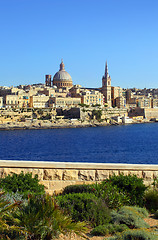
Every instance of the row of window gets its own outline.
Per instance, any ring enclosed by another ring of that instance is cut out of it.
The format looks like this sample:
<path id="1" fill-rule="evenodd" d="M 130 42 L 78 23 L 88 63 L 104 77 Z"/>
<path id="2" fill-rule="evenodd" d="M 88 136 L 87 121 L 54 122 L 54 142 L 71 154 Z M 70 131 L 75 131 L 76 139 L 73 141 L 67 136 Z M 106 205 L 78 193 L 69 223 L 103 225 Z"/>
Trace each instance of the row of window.
<path id="1" fill-rule="evenodd" d="M 55 85 L 59 86 L 60 87 L 72 86 L 72 84 L 70 83 L 56 83 Z"/>

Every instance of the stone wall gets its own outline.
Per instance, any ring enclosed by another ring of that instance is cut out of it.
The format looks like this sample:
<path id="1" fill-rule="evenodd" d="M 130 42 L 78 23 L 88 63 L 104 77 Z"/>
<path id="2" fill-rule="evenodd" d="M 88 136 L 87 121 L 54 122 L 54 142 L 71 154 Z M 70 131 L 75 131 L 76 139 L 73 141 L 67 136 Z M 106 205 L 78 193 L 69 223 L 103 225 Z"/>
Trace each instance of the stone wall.
<path id="1" fill-rule="evenodd" d="M 15 173 L 19 174 L 22 170 L 24 173 L 32 172 L 33 176 L 37 174 L 40 181 L 45 187 L 46 191 L 51 194 L 61 192 L 63 188 L 69 185 L 76 184 L 85 184 L 92 183 L 103 180 L 114 174 L 118 176 L 121 172 L 125 175 L 134 174 L 139 177 L 144 179 L 144 183 L 147 185 L 151 184 L 154 178 L 158 177 L 158 165 L 128 164 L 119 164 L 85 163 L 79 163 L 61 162 L 63 163 L 55 162 L 48 162 L 26 161 L 20 161 L 0 160 L 0 177 L 4 177 L 8 174 Z"/>

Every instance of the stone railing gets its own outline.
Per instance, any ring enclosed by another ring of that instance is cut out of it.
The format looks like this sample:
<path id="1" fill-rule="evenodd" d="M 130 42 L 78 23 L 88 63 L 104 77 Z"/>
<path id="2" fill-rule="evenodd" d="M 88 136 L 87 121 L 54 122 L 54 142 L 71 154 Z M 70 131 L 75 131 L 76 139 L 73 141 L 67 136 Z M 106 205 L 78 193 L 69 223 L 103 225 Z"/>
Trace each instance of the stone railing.
<path id="1" fill-rule="evenodd" d="M 4 177 L 8 174 L 15 173 L 19 174 L 22 170 L 24 173 L 31 172 L 33 176 L 37 174 L 40 181 L 45 187 L 46 191 L 51 194 L 60 192 L 65 187 L 69 185 L 76 184 L 85 184 L 103 180 L 114 174 L 118 175 L 122 173 L 125 175 L 134 174 L 139 177 L 144 179 L 144 183 L 147 185 L 151 184 L 154 178 L 158 177 L 158 165 L 130 164 L 93 163 L 82 163 L 60 162 L 50 162 L 28 161 L 20 161 L 0 160 L 0 177 Z"/>

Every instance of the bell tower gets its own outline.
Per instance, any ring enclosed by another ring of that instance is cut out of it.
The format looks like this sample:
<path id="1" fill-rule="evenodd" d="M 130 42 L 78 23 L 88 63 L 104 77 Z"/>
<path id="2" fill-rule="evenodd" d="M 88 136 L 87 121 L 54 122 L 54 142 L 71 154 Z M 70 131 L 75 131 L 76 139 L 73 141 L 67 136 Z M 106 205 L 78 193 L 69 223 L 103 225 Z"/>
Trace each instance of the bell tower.
<path id="1" fill-rule="evenodd" d="M 111 78 L 108 72 L 107 60 L 106 62 L 105 69 L 105 73 L 103 77 L 102 78 L 102 92 L 105 98 L 105 103 L 107 103 L 109 108 L 110 106 L 111 108 Z"/>

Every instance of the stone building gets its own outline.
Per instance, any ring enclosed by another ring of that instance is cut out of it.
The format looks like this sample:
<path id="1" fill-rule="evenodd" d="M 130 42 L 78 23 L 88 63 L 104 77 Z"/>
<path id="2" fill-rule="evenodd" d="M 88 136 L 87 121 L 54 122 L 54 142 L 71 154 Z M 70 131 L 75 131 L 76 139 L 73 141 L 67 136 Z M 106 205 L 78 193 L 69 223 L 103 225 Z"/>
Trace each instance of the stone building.
<path id="1" fill-rule="evenodd" d="M 140 97 L 142 98 L 138 98 L 137 101 L 137 106 L 141 108 L 151 108 L 151 98 L 150 98 Z"/>
<path id="2" fill-rule="evenodd" d="M 49 100 L 49 107 L 64 107 L 62 108 L 68 107 L 70 107 L 79 106 L 77 105 L 81 103 L 81 98 L 77 98 L 65 97 L 51 97 Z"/>
<path id="3" fill-rule="evenodd" d="M 99 105 L 103 106 L 104 101 L 104 97 L 102 93 L 98 91 L 94 90 L 88 90 L 84 89 L 86 90 L 82 92 L 81 95 L 81 102 L 82 104 L 91 105 L 89 106 L 94 105 Z"/>
<path id="4" fill-rule="evenodd" d="M 69 73 L 65 71 L 65 66 L 63 62 L 63 59 L 61 62 L 59 71 L 54 75 L 53 80 L 53 85 L 57 86 L 57 88 L 64 88 L 62 87 L 72 88 L 73 85 L 72 80 L 72 79 Z"/>
<path id="5" fill-rule="evenodd" d="M 153 98 L 151 102 L 151 107 L 154 108 L 158 108 L 158 98 Z"/>
<path id="6" fill-rule="evenodd" d="M 105 72 L 105 73 L 103 77 L 102 78 L 102 88 L 101 90 L 105 98 L 105 103 L 107 103 L 108 107 L 111 107 L 111 78 L 108 72 L 108 68 L 107 63 L 106 61 Z"/>
<path id="7" fill-rule="evenodd" d="M 39 95 L 35 96 L 31 96 L 30 99 L 30 107 L 37 108 L 47 108 L 48 106 L 49 100 L 49 96 L 43 95 Z"/>
<path id="8" fill-rule="evenodd" d="M 117 97 L 115 100 L 115 106 L 119 108 L 125 108 L 126 106 L 126 100 L 122 95 L 121 97 Z"/>
<path id="9" fill-rule="evenodd" d="M 117 106 L 116 101 L 117 98 L 117 103 L 119 101 L 118 98 L 121 99 L 122 99 L 123 95 L 122 93 L 123 91 L 121 87 L 111 87 L 111 96 L 112 106 Z"/>

